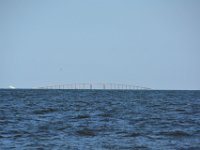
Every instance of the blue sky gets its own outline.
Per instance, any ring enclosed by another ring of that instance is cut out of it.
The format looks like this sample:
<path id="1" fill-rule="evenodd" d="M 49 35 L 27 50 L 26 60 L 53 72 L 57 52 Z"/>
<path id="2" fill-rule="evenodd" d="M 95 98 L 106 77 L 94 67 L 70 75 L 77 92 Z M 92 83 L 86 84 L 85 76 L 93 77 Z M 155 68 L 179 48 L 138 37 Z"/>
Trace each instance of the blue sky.
<path id="1" fill-rule="evenodd" d="M 196 0 L 112 0 L 44 0 L 0 0 L 0 88 L 6 88 L 10 85 L 22 88 L 26 88 L 61 83 L 88 82 L 103 82 L 126 83 L 139 85 L 159 89 L 200 89 L 200 5 L 200 1 Z"/>

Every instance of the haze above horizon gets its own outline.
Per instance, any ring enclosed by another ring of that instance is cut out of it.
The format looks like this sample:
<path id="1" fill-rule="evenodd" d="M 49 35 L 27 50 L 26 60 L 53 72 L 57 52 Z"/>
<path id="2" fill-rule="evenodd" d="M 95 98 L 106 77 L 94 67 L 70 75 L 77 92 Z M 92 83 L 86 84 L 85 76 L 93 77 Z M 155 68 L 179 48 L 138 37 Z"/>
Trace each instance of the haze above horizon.
<path id="1" fill-rule="evenodd" d="M 31 0 L 27 1 L 21 0 L 15 1 L 0 0 L 0 88 L 6 88 L 12 86 L 18 88 L 30 88 L 40 86 L 69 83 L 98 82 L 108 82 L 129 84 L 149 87 L 155 89 L 195 89 L 200 90 L 200 30 L 200 1 L 196 0 L 154 0 L 150 1 L 146 0 L 112 0 L 108 1 L 104 0 L 67 1 L 63 0 Z"/>

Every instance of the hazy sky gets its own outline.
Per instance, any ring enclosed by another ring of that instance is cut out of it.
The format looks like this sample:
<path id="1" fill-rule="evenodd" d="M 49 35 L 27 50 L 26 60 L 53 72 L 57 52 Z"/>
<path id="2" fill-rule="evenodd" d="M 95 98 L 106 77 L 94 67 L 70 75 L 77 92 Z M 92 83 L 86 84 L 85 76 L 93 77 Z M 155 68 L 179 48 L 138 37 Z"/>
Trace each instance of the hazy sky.
<path id="1" fill-rule="evenodd" d="M 0 0 L 0 88 L 6 88 L 10 85 L 18 87 L 31 87 L 47 85 L 58 83 L 91 82 L 103 82 L 126 83 L 134 84 L 159 89 L 200 89 L 200 0 L 53 0 Z"/>

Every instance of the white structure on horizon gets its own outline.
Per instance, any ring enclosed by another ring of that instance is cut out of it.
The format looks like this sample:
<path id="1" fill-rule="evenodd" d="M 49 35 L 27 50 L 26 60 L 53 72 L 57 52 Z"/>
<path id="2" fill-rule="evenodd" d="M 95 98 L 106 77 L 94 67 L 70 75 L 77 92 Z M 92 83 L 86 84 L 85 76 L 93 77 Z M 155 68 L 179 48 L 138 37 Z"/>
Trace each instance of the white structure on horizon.
<path id="1" fill-rule="evenodd" d="M 143 87 L 134 85 L 124 84 L 108 83 L 74 83 L 72 84 L 61 84 L 45 86 L 34 88 L 37 89 L 92 89 L 109 90 L 151 90 L 151 88 Z"/>
<path id="2" fill-rule="evenodd" d="M 9 88 L 12 89 L 16 89 L 14 86 L 10 85 Z"/>

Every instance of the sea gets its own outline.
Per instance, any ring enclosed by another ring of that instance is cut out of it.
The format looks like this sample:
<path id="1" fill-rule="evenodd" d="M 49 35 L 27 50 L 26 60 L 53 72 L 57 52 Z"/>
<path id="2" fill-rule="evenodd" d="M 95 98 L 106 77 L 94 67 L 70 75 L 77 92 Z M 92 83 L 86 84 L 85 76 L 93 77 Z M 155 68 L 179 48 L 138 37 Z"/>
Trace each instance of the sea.
<path id="1" fill-rule="evenodd" d="M 12 90 L 4 89 L 0 89 L 0 150 L 49 150 L 53 149 L 58 150 L 123 150 L 200 150 L 200 91 L 153 90 L 78 90 L 32 89 L 16 89 Z"/>

